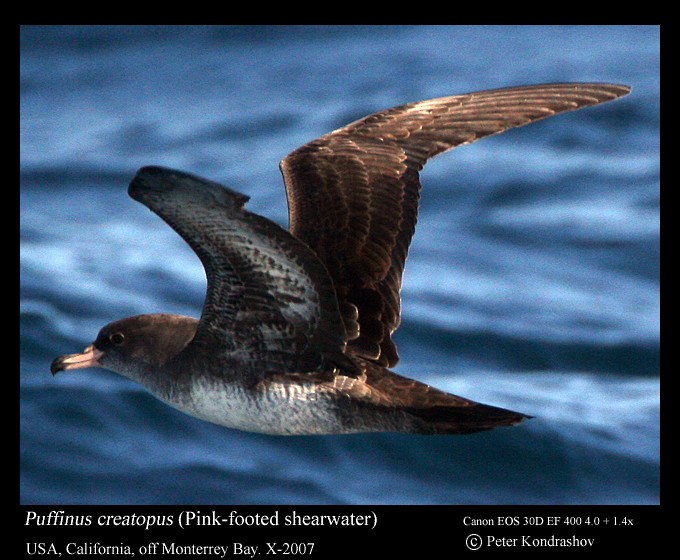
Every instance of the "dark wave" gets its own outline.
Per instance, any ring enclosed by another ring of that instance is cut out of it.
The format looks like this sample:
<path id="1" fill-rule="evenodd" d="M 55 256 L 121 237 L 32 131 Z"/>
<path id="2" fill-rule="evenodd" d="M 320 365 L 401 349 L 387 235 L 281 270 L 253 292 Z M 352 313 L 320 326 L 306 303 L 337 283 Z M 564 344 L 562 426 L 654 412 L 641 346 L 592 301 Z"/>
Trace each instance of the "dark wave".
<path id="1" fill-rule="evenodd" d="M 445 361 L 448 356 L 455 356 L 456 362 L 474 362 L 478 367 L 527 372 L 570 371 L 586 372 L 605 375 L 609 374 L 658 378 L 660 374 L 660 347 L 657 341 L 626 341 L 609 343 L 581 341 L 562 341 L 514 336 L 502 332 L 446 329 L 420 321 L 406 320 L 400 329 L 397 340 L 411 352 L 420 355 L 436 356 L 438 360 Z"/>

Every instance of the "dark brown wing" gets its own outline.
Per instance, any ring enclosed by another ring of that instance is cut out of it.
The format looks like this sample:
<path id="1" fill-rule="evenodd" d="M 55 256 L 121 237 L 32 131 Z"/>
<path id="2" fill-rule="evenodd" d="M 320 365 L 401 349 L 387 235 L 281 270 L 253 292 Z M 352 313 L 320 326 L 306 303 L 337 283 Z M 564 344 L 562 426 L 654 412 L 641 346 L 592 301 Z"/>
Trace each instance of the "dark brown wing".
<path id="1" fill-rule="evenodd" d="M 332 281 L 316 255 L 304 244 L 276 224 L 243 208 L 248 197 L 216 183 L 183 172 L 157 167 L 145 167 L 138 171 L 129 188 L 130 196 L 150 208 L 178 232 L 197 254 L 204 265 L 208 284 L 205 304 L 195 337 L 187 348 L 208 348 L 217 360 L 232 359 L 253 372 L 302 372 L 333 369 L 337 365 L 350 374 L 360 371 L 345 354 L 346 334 L 339 311 Z"/>
<path id="2" fill-rule="evenodd" d="M 349 351 L 385 366 L 395 366 L 399 357 L 390 335 L 399 327 L 401 310 L 400 293 L 404 263 L 416 224 L 420 187 L 419 173 L 429 158 L 458 146 L 557 114 L 615 99 L 628 93 L 630 87 L 610 84 L 571 83 L 516 87 L 441 98 L 408 104 L 366 117 L 307 144 L 288 155 L 281 163 L 288 199 L 291 233 L 311 247 L 326 266 L 336 287 L 340 308 L 349 338 Z"/>

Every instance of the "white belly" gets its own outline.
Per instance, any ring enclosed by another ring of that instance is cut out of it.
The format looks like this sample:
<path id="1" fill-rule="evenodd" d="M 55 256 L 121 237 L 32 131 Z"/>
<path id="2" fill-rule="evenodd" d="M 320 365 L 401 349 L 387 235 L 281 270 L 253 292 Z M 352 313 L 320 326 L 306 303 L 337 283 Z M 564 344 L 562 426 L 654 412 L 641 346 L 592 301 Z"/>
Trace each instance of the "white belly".
<path id="1" fill-rule="evenodd" d="M 328 389 L 311 384 L 302 385 L 274 383 L 266 385 L 267 390 L 257 391 L 248 391 L 237 385 L 220 384 L 203 381 L 195 381 L 191 387 L 190 392 L 179 401 L 164 399 L 170 405 L 194 417 L 231 428 L 247 431 L 279 435 L 336 433 L 345 432 L 334 412 L 335 406 Z"/>

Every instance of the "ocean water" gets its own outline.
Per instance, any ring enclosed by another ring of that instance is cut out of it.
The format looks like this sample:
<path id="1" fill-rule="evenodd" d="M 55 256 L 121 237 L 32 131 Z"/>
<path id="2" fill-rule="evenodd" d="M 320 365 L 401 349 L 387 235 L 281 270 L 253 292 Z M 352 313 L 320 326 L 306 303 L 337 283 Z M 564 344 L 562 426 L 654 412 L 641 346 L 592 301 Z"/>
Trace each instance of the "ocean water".
<path id="1" fill-rule="evenodd" d="M 20 502 L 30 504 L 654 504 L 660 501 L 660 296 L 659 29 L 655 27 L 422 27 L 212 27 L 40 26 L 21 28 L 20 77 Z M 106 322 L 138 313 L 171 312 L 199 316 L 205 291 L 205 276 L 197 257 L 169 227 L 125 193 L 137 168 L 151 164 L 175 167 L 217 180 L 252 197 L 248 207 L 286 226 L 288 209 L 277 162 L 299 145 L 372 112 L 410 101 L 504 86 L 561 81 L 603 81 L 632 85 L 633 93 L 622 100 L 552 118 L 439 156 L 424 169 L 421 214 L 404 277 L 402 326 L 395 337 L 402 357 L 395 371 L 473 399 L 521 411 L 536 417 L 519 426 L 468 436 L 419 436 L 396 434 L 276 437 L 239 432 L 195 420 L 162 404 L 133 383 L 105 370 L 83 370 L 52 377 L 48 369 L 54 356 L 83 350 Z"/>

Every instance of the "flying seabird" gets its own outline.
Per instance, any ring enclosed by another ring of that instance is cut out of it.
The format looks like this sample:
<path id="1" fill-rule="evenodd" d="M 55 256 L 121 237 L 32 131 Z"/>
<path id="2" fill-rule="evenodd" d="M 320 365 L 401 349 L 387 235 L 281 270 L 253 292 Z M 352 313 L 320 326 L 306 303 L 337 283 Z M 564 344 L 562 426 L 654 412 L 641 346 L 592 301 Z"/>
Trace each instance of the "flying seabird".
<path id="1" fill-rule="evenodd" d="M 419 173 L 429 158 L 459 146 L 564 112 L 616 99 L 629 93 L 628 86 L 594 83 L 567 83 L 504 88 L 411 103 L 370 115 L 298 148 L 280 162 L 289 205 L 289 231 L 244 207 L 250 197 L 193 174 L 155 166 L 140 168 L 129 187 L 129 195 L 165 220 L 197 253 L 207 273 L 207 292 L 201 319 L 169 314 L 146 314 L 115 321 L 102 328 L 93 344 L 80 353 L 55 358 L 51 372 L 101 366 L 140 383 L 161 400 L 192 416 L 236 429 L 279 435 L 394 431 L 427 434 L 463 434 L 520 423 L 528 415 L 462 398 L 389 371 L 399 360 L 393 336 L 401 321 L 400 289 L 406 256 L 415 228 L 421 187 Z"/>

